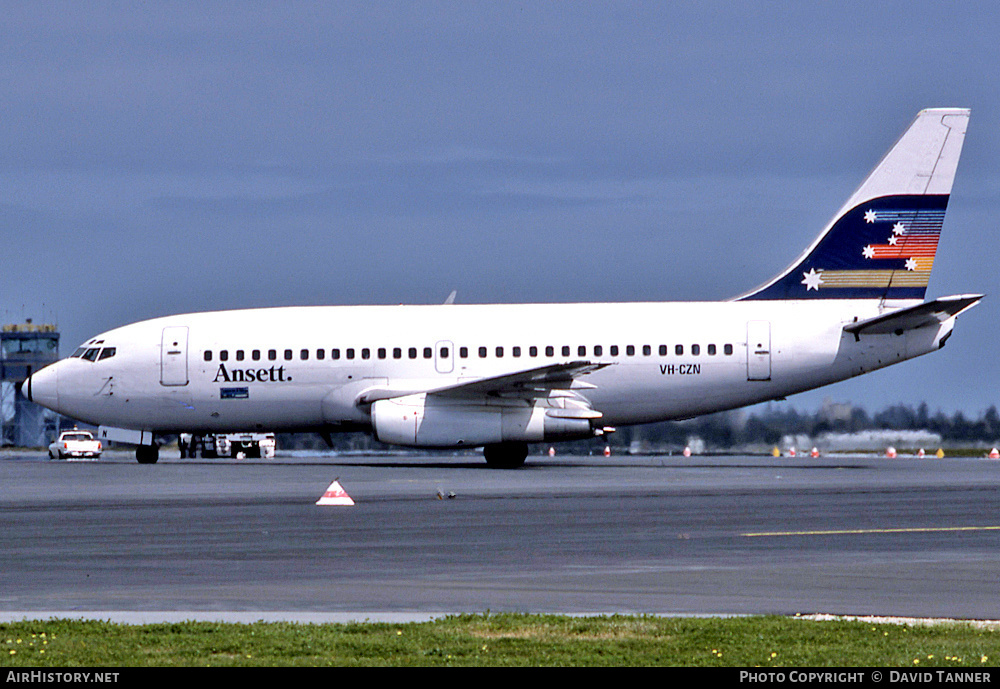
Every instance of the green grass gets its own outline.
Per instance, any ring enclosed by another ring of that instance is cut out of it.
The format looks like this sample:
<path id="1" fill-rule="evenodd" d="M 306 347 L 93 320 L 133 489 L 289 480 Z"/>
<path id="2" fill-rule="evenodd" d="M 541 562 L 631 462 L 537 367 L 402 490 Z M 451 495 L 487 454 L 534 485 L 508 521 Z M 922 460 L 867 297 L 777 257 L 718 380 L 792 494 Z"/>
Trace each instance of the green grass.
<path id="1" fill-rule="evenodd" d="M 783 617 L 711 618 L 664 618 L 648 616 L 576 617 L 502 614 L 453 616 L 425 623 L 392 624 L 382 623 L 330 624 L 265 623 L 235 624 L 197 622 L 138 625 L 76 620 L 30 621 L 0 624 L 0 666 L 95 666 L 99 667 L 160 666 L 659 666 L 772 667 L 786 666 L 969 667 L 995 666 L 1000 658 L 1000 631 L 961 623 L 934 625 L 879 624 L 854 621 L 818 621 Z"/>

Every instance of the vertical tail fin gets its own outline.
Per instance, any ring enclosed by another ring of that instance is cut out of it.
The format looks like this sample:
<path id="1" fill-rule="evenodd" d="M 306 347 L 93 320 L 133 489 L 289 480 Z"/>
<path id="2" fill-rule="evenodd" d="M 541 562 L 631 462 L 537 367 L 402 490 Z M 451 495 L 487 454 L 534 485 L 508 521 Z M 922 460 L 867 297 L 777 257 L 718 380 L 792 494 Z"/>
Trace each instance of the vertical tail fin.
<path id="1" fill-rule="evenodd" d="M 922 300 L 925 294 L 970 114 L 968 109 L 944 108 L 921 111 L 910 126 L 820 235 L 795 263 L 765 285 L 737 299 L 742 300 L 879 298 L 897 300 Z"/>

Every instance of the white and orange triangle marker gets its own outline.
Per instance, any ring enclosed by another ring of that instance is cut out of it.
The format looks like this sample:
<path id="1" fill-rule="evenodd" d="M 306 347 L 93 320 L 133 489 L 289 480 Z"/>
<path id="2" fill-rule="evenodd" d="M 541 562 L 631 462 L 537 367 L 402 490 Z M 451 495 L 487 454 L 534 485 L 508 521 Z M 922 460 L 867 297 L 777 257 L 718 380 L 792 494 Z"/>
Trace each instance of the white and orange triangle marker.
<path id="1" fill-rule="evenodd" d="M 339 483 L 339 479 L 335 479 L 329 486 L 324 494 L 315 504 L 320 505 L 352 506 L 355 504 L 353 500 L 347 493 Z"/>

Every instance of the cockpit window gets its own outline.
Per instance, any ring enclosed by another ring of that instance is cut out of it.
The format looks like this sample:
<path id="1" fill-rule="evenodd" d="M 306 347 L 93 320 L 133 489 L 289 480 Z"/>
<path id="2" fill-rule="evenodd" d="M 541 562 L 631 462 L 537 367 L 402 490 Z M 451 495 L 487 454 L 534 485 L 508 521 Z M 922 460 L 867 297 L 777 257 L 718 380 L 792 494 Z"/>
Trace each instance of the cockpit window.
<path id="1" fill-rule="evenodd" d="M 116 352 L 116 347 L 106 347 L 102 349 L 98 358 L 99 361 L 110 358 L 115 356 Z"/>
<path id="2" fill-rule="evenodd" d="M 84 359 L 90 361 L 95 361 L 101 348 L 91 348 L 86 350 L 82 357 Z"/>
<path id="3" fill-rule="evenodd" d="M 78 358 L 82 357 L 82 356 L 86 350 L 86 347 L 79 347 L 71 356 L 70 358 Z"/>

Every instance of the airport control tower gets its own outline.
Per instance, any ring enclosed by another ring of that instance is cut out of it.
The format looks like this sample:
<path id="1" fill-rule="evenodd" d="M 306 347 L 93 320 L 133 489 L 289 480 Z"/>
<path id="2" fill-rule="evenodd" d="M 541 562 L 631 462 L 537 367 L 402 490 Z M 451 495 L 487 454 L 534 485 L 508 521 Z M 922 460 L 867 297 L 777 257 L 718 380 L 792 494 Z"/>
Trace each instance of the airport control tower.
<path id="1" fill-rule="evenodd" d="M 19 386 L 30 374 L 59 359 L 58 350 L 59 334 L 54 324 L 35 324 L 29 319 L 23 323 L 0 326 L 0 446 L 11 445 L 26 447 L 47 446 L 50 436 L 54 434 L 57 417 L 29 401 L 20 394 Z"/>

